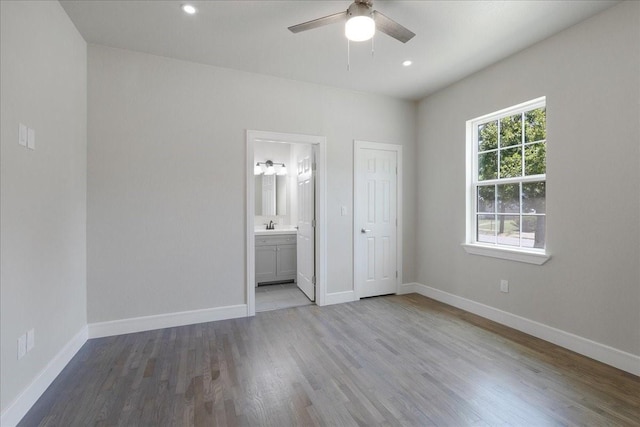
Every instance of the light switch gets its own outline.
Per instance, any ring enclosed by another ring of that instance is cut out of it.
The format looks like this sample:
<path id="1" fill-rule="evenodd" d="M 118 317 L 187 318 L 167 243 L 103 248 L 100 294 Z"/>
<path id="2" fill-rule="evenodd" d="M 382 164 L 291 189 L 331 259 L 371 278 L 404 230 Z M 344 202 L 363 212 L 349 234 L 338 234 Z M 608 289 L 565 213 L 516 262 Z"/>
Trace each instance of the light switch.
<path id="1" fill-rule="evenodd" d="M 341 215 L 343 216 L 347 216 L 348 212 L 347 210 L 347 206 L 341 206 Z"/>
<path id="2" fill-rule="evenodd" d="M 27 148 L 34 150 L 35 150 L 35 130 L 30 128 L 28 129 L 27 138 Z"/>
<path id="3" fill-rule="evenodd" d="M 27 333 L 26 351 L 28 352 L 32 350 L 34 348 L 35 344 L 35 331 L 34 329 L 30 329 Z"/>
<path id="4" fill-rule="evenodd" d="M 27 145 L 27 126 L 21 123 L 19 125 L 19 145 L 26 147 Z"/>
<path id="5" fill-rule="evenodd" d="M 18 342 L 17 358 L 20 359 L 24 357 L 27 351 L 26 346 L 27 348 L 27 343 L 26 334 L 24 334 L 19 337 Z"/>

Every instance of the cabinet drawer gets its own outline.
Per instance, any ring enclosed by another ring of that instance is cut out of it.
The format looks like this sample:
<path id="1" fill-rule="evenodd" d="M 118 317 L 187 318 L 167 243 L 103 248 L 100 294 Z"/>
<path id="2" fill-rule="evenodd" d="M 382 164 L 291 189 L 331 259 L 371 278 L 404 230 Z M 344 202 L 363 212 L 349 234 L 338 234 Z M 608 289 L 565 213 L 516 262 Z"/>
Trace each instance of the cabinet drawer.
<path id="1" fill-rule="evenodd" d="M 256 236 L 255 241 L 255 247 L 262 246 L 274 245 L 291 244 L 295 244 L 297 240 L 297 235 L 293 234 L 287 235 L 262 236 Z"/>

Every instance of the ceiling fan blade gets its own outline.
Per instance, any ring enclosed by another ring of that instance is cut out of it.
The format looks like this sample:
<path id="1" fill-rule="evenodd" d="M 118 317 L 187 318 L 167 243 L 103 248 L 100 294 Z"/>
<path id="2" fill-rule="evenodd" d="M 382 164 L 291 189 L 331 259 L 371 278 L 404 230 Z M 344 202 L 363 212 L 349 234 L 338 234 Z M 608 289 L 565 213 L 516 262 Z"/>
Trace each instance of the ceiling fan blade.
<path id="1" fill-rule="evenodd" d="M 377 11 L 373 11 L 374 20 L 376 24 L 376 29 L 404 43 L 405 43 L 415 36 L 415 33 L 414 33 L 403 26 Z"/>
<path id="2" fill-rule="evenodd" d="M 320 18 L 299 24 L 288 27 L 291 32 L 296 33 L 317 28 L 323 26 L 343 21 L 345 21 L 347 17 L 347 13 L 345 11 Z"/>

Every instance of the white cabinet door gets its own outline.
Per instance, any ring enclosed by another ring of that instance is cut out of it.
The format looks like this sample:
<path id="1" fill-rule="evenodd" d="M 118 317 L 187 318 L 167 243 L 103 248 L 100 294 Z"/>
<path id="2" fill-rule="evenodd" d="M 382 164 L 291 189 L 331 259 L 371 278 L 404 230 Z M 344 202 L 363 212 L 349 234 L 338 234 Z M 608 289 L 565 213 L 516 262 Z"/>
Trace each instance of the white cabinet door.
<path id="1" fill-rule="evenodd" d="M 255 256 L 256 273 L 255 277 L 256 283 L 273 281 L 276 280 L 276 263 L 277 255 L 276 246 L 257 246 Z"/>
<path id="2" fill-rule="evenodd" d="M 277 256 L 276 275 L 278 280 L 285 280 L 296 277 L 297 266 L 296 259 L 296 245 L 281 245 L 277 247 Z"/>

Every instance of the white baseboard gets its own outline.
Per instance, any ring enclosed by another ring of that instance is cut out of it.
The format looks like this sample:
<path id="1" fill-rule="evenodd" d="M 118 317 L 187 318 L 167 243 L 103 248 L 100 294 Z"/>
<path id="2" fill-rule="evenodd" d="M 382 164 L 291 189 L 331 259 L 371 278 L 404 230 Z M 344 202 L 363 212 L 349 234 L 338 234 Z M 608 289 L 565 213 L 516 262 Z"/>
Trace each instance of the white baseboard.
<path id="1" fill-rule="evenodd" d="M 560 346 L 630 373 L 640 376 L 640 356 L 635 355 L 538 322 L 507 312 L 440 290 L 418 283 L 409 283 L 400 286 L 399 294 L 405 294 L 414 292 L 472 313 Z"/>
<path id="2" fill-rule="evenodd" d="M 171 313 L 95 323 L 88 324 L 88 334 L 89 338 L 95 338 L 125 334 L 172 327 L 243 317 L 247 316 L 247 304 L 241 304 L 239 305 L 227 306 L 205 309 Z"/>
<path id="3" fill-rule="evenodd" d="M 2 413 L 0 417 L 0 426 L 5 427 L 9 427 L 16 426 L 55 379 L 75 355 L 88 339 L 88 331 L 85 325 L 49 362 L 46 366 L 22 392 Z"/>
<path id="4" fill-rule="evenodd" d="M 330 305 L 343 303 L 350 302 L 355 300 L 355 293 L 352 289 L 351 291 L 347 291 L 331 293 L 326 294 L 324 302 L 324 305 Z"/>
<path id="5" fill-rule="evenodd" d="M 422 294 L 418 289 L 418 283 L 406 283 L 399 285 L 398 292 L 397 294 L 400 295 L 412 293 L 417 293 Z"/>

